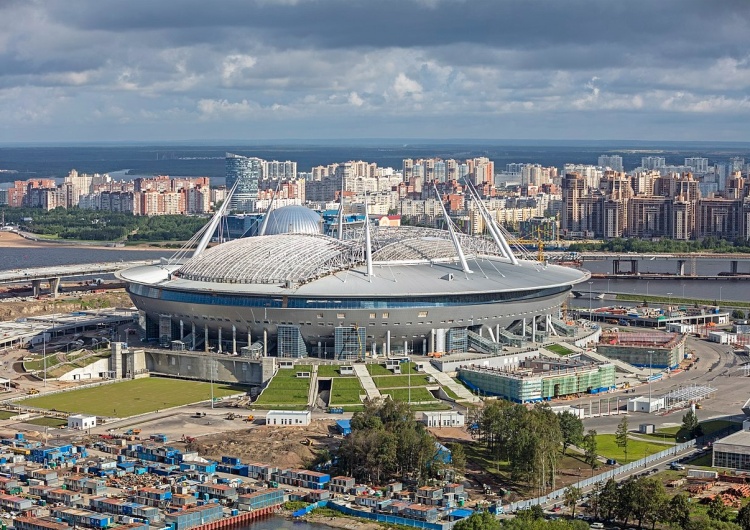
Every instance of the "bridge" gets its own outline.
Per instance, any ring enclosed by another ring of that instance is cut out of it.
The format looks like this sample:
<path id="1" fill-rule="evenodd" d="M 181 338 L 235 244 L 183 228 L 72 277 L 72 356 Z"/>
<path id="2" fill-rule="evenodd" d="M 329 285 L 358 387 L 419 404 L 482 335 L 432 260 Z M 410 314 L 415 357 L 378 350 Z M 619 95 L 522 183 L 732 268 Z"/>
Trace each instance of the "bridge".
<path id="1" fill-rule="evenodd" d="M 696 260 L 719 260 L 729 262 L 730 268 L 727 272 L 727 276 L 739 275 L 739 262 L 750 262 L 750 254 L 728 253 L 638 253 L 604 252 L 580 252 L 574 254 L 570 252 L 550 252 L 546 255 L 552 260 L 569 260 L 575 255 L 575 259 L 583 262 L 588 261 L 597 261 L 612 260 L 612 277 L 632 275 L 639 275 L 639 262 L 646 261 L 663 260 L 667 261 L 671 260 L 676 261 L 676 276 L 686 276 L 685 265 L 690 264 L 690 276 L 696 276 Z M 627 270 L 622 270 L 624 264 L 628 265 Z"/>
<path id="2" fill-rule="evenodd" d="M 19 269 L 0 271 L 0 284 L 9 284 L 31 282 L 34 296 L 39 296 L 41 292 L 42 281 L 49 282 L 50 293 L 53 297 L 57 296 L 61 279 L 67 277 L 80 277 L 93 276 L 99 274 L 110 274 L 123 269 L 135 266 L 153 264 L 154 260 L 142 260 L 138 261 L 125 261 L 98 263 L 65 265 Z"/>

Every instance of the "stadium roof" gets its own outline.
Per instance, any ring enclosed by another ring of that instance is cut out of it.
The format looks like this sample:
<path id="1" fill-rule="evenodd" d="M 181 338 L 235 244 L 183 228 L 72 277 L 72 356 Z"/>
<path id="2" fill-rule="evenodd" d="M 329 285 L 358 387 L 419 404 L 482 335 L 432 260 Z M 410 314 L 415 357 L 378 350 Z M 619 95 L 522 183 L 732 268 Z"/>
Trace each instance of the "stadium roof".
<path id="1" fill-rule="evenodd" d="M 314 211 L 304 206 L 298 205 L 289 205 L 274 209 L 270 212 L 266 229 L 264 235 L 271 235 L 289 233 L 296 233 L 319 234 L 321 231 L 321 217 Z"/>

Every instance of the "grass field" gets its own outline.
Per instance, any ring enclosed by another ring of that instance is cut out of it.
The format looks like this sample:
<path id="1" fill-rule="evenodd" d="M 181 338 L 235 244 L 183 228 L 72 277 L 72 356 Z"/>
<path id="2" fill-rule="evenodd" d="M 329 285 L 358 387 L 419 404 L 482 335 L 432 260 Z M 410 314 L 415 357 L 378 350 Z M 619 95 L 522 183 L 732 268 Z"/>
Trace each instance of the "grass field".
<path id="1" fill-rule="evenodd" d="M 428 382 L 428 376 L 420 374 L 421 375 L 403 375 L 372 377 L 375 384 L 378 389 L 382 389 L 408 387 L 422 387 L 436 384 Z"/>
<path id="2" fill-rule="evenodd" d="M 556 344 L 551 344 L 543 346 L 545 349 L 557 354 L 557 355 L 564 356 L 571 355 L 569 354 L 574 353 L 574 351 L 561 344 L 555 343 Z"/>
<path id="3" fill-rule="evenodd" d="M 394 401 L 403 401 L 405 402 L 411 400 L 411 402 L 430 401 L 437 401 L 433 395 L 426 389 L 421 387 L 413 387 L 410 392 L 408 388 L 400 388 L 387 390 L 382 392 L 383 395 L 389 394 Z"/>
<path id="4" fill-rule="evenodd" d="M 623 464 L 640 459 L 646 456 L 663 451 L 668 448 L 668 445 L 629 439 L 627 460 L 623 449 L 616 445 L 615 434 L 601 434 L 597 436 L 597 452 L 601 457 L 615 459 L 618 463 Z"/>
<path id="5" fill-rule="evenodd" d="M 18 414 L 17 412 L 9 411 L 0 411 L 0 420 L 6 420 Z"/>
<path id="6" fill-rule="evenodd" d="M 293 369 L 279 369 L 267 387 L 254 405 L 261 406 L 286 404 L 289 405 L 307 405 L 310 385 L 310 378 L 296 378 L 296 372 L 312 371 L 310 366 L 297 366 Z"/>
<path id="7" fill-rule="evenodd" d="M 386 376 L 393 375 L 393 373 L 382 365 L 378 364 L 367 364 L 367 370 L 371 376 Z"/>
<path id="8" fill-rule="evenodd" d="M 41 417 L 25 421 L 25 423 L 41 426 L 52 427 L 59 427 L 67 425 L 67 421 L 63 419 L 58 418 L 46 417 Z"/>
<path id="9" fill-rule="evenodd" d="M 108 416 L 125 417 L 211 399 L 211 383 L 158 378 L 144 378 L 90 388 L 77 390 L 46 396 L 33 397 L 22 401 L 21 405 L 69 412 L 93 414 L 100 416 Z M 217 384 L 213 384 L 214 396 L 218 398 L 247 391 L 246 387 Z"/>
<path id="10" fill-rule="evenodd" d="M 357 377 L 347 377 L 345 378 L 338 378 L 332 381 L 332 385 L 329 402 L 329 405 L 350 404 L 355 404 L 360 402 L 360 395 L 365 393 L 364 392 Z"/>
<path id="11" fill-rule="evenodd" d="M 28 361 L 24 361 L 23 364 L 24 370 L 28 372 L 33 371 L 44 370 L 45 365 L 44 356 L 40 355 L 35 356 L 34 360 Z M 59 360 L 56 353 L 48 353 L 46 356 L 46 367 L 48 371 L 58 364 L 59 364 Z"/>
<path id="12" fill-rule="evenodd" d="M 458 395 L 453 392 L 450 388 L 446 386 L 442 386 L 443 391 L 445 392 L 448 397 L 454 400 L 458 400 L 460 399 Z"/>
<path id="13" fill-rule="evenodd" d="M 334 378 L 344 377 L 347 378 L 354 378 L 357 377 L 353 375 L 349 376 L 350 375 L 343 376 L 340 374 L 338 365 L 320 365 L 318 368 L 318 377 L 327 378 L 329 377 Z"/>

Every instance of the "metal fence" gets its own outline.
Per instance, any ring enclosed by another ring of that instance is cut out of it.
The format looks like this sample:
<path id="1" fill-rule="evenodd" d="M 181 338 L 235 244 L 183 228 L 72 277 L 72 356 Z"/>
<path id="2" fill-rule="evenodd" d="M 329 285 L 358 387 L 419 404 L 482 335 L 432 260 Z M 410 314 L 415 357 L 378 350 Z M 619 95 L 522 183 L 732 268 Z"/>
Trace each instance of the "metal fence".
<path id="1" fill-rule="evenodd" d="M 692 440 L 672 446 L 660 452 L 615 468 L 600 474 L 577 482 L 576 486 L 583 489 L 600 483 L 605 482 L 618 476 L 626 474 L 648 466 L 650 464 L 672 456 L 675 456 L 687 449 L 693 448 L 703 440 Z M 561 488 L 540 497 L 515 502 L 503 506 L 504 513 L 514 512 L 521 509 L 528 508 L 533 505 L 542 504 L 564 498 L 564 493 L 566 488 Z"/>

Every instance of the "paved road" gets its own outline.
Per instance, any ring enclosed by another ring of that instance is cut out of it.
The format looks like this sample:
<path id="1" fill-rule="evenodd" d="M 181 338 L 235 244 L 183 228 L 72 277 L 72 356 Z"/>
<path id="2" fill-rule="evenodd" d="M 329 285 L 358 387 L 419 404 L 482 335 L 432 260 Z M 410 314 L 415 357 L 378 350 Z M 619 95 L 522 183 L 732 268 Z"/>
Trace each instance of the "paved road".
<path id="1" fill-rule="evenodd" d="M 740 409 L 750 396 L 750 380 L 743 375 L 742 365 L 750 361 L 747 356 L 735 355 L 728 346 L 689 337 L 687 345 L 687 350 L 694 350 L 700 361 L 692 369 L 652 383 L 650 392 L 654 396 L 660 396 L 672 390 L 692 385 L 708 385 L 718 390 L 714 395 L 701 403 L 702 408 L 697 412 L 700 420 L 720 418 L 730 418 L 739 419 L 744 417 Z M 685 411 L 679 410 L 664 416 L 641 413 L 630 413 L 631 426 L 637 423 L 654 423 L 657 427 L 665 426 L 680 425 Z M 614 432 L 622 417 L 616 416 L 584 419 L 585 428 L 592 428 L 602 433 Z M 642 385 L 637 388 L 635 393 L 625 394 L 622 390 L 609 396 L 622 396 L 621 403 L 627 398 L 649 395 L 648 385 Z M 565 403 L 589 405 L 589 397 Z"/>

